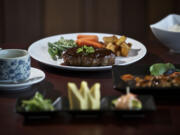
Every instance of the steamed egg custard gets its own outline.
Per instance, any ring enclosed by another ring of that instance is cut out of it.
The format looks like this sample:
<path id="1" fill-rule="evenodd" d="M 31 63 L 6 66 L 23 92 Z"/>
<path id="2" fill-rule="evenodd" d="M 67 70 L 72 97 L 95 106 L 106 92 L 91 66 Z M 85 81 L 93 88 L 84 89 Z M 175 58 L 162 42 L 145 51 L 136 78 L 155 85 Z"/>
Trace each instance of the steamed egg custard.
<path id="1" fill-rule="evenodd" d="M 68 97 L 69 101 L 70 109 L 75 110 L 95 110 L 100 109 L 100 83 L 95 83 L 89 90 L 88 83 L 86 81 L 82 81 L 80 87 L 80 89 L 78 89 L 75 83 L 71 82 L 68 83 Z"/>
<path id="2" fill-rule="evenodd" d="M 180 32 L 180 24 L 176 24 L 171 26 L 167 29 L 170 31 L 176 32 Z"/>

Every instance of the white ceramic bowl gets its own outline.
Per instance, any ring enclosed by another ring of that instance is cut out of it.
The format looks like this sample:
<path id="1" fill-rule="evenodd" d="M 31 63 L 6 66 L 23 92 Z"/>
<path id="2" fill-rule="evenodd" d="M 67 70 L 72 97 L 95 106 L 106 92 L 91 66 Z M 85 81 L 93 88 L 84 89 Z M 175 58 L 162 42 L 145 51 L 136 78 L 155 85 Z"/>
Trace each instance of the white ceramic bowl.
<path id="1" fill-rule="evenodd" d="M 169 31 L 171 30 L 169 29 L 175 25 L 180 25 L 180 15 L 172 14 L 169 15 L 158 22 L 154 24 L 150 25 L 150 27 L 153 33 L 156 37 L 158 39 L 166 46 L 172 51 L 178 53 L 180 53 L 180 32 Z"/>

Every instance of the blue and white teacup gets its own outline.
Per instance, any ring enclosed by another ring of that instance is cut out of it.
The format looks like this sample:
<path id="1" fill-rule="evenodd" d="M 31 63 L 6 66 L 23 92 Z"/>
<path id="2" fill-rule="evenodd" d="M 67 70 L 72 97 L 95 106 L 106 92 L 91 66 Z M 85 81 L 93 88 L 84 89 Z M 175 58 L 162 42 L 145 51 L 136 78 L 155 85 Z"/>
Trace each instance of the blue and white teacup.
<path id="1" fill-rule="evenodd" d="M 30 57 L 29 53 L 25 50 L 19 49 L 3 49 L 5 50 L 0 50 L 0 82 L 7 82 L 22 81 L 28 79 L 30 75 L 31 63 Z"/>

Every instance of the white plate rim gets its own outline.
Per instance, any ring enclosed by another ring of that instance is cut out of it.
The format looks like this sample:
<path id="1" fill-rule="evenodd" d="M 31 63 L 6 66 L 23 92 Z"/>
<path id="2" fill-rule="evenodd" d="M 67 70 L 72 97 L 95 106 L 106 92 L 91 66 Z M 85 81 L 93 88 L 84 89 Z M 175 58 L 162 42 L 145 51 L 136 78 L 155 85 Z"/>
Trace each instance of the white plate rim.
<path id="1" fill-rule="evenodd" d="M 110 36 L 115 35 L 119 37 L 122 35 L 111 34 L 109 33 L 94 33 L 90 32 L 86 33 L 81 32 L 79 33 L 71 33 L 55 35 L 43 38 L 34 42 L 29 46 L 28 51 L 31 57 L 39 62 L 44 64 L 47 65 L 57 68 L 66 70 L 81 71 L 93 71 L 108 70 L 112 69 L 112 66 L 105 66 L 91 67 L 87 67 L 73 66 L 57 65 L 59 64 L 48 63 L 45 59 L 45 61 L 39 58 L 33 54 L 33 51 L 32 51 L 35 46 L 41 42 L 43 42 L 45 40 L 52 39 L 50 38 L 55 38 L 59 37 L 58 40 L 60 37 L 72 35 L 75 36 L 79 35 L 77 34 L 94 35 L 98 35 L 98 37 L 103 35 Z M 134 58 L 131 62 L 127 62 L 120 64 L 117 65 L 128 65 L 134 63 L 138 61 L 144 57 L 146 55 L 147 51 L 146 47 L 140 42 L 132 38 L 128 37 L 127 36 L 127 40 L 129 40 L 134 42 L 140 46 L 141 51 L 141 55 L 136 56 L 136 58 Z M 54 41 L 48 41 L 51 42 L 56 42 Z M 132 46 L 133 48 L 133 43 Z"/>

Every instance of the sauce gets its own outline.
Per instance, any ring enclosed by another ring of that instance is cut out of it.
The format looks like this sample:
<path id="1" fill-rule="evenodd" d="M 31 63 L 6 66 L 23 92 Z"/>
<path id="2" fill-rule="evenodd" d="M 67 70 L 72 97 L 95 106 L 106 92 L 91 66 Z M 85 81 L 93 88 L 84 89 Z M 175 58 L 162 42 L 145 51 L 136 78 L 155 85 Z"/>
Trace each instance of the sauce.
<path id="1" fill-rule="evenodd" d="M 64 54 L 65 55 L 76 57 L 80 56 L 84 56 L 82 55 L 87 56 L 93 58 L 102 58 L 103 57 L 112 55 L 114 53 L 112 51 L 104 48 L 95 48 L 94 47 L 95 51 L 96 52 L 85 55 L 82 53 L 77 53 L 77 49 L 80 47 L 73 47 L 75 48 L 71 48 L 67 50 Z"/>

